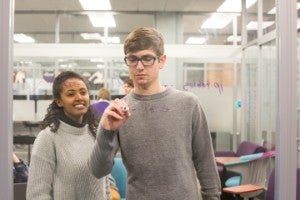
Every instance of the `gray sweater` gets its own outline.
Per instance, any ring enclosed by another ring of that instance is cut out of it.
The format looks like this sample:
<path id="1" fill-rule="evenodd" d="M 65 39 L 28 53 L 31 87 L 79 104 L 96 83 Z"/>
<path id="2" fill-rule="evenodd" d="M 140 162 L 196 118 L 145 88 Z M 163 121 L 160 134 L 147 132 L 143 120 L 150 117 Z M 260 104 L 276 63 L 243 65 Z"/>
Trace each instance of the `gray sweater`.
<path id="1" fill-rule="evenodd" d="M 194 94 L 180 91 L 169 88 L 161 93 L 148 96 L 142 96 L 132 93 L 124 98 L 128 105 L 132 115 L 120 129 L 117 133 L 100 128 L 97 137 L 97 141 L 88 163 L 91 171 L 97 178 L 102 177 L 109 173 L 113 164 L 113 158 L 119 147 L 128 173 L 126 200 L 199 200 L 200 191 L 197 186 L 196 176 L 201 184 L 201 192 L 203 200 L 216 200 L 220 199 L 221 187 L 213 152 L 211 139 L 205 115 L 201 107 L 198 99 Z"/>
<path id="2" fill-rule="evenodd" d="M 56 134 L 50 131 L 49 127 L 41 131 L 38 135 L 34 143 L 29 170 L 29 176 L 27 190 L 27 200 L 105 200 L 106 190 L 105 178 L 97 179 L 89 172 L 87 165 L 87 161 L 93 147 L 95 140 L 89 131 L 87 125 L 81 128 L 74 127 L 60 121 L 60 126 Z"/>

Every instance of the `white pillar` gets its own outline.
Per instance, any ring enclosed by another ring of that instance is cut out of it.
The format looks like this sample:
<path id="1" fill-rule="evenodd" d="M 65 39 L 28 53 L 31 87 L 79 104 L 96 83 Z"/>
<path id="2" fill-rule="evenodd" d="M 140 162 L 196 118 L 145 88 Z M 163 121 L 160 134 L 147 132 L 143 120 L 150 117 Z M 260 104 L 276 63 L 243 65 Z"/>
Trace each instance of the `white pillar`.
<path id="1" fill-rule="evenodd" d="M 0 79 L 1 92 L 0 99 L 0 146 L 0 191 L 1 199 L 9 200 L 13 200 L 13 193 L 12 186 L 13 182 L 12 173 L 12 143 L 13 139 L 12 122 L 12 76 L 13 68 L 12 61 L 13 57 L 12 52 L 12 43 L 13 25 L 14 1 L 6 0 L 2 0 L 0 4 L 0 46 L 1 50 L 0 57 L 0 70 L 1 68 Z"/>
<path id="2" fill-rule="evenodd" d="M 276 21 L 277 41 L 278 75 L 278 96 L 277 113 L 278 111 L 276 138 L 276 164 L 275 187 L 275 199 L 277 200 L 290 199 L 288 200 L 296 199 L 296 179 L 297 157 L 297 122 L 296 124 L 297 113 L 296 109 L 297 87 L 297 29 L 296 31 L 297 21 L 296 0 L 276 0 L 277 9 Z"/>

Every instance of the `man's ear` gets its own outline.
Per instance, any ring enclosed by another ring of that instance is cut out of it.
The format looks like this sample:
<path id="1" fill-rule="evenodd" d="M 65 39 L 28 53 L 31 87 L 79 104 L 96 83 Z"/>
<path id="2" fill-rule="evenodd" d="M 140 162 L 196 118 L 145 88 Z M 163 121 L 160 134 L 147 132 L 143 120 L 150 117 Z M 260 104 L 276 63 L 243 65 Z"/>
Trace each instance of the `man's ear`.
<path id="1" fill-rule="evenodd" d="M 58 107 L 62 107 L 62 105 L 61 100 L 57 99 L 53 101 L 57 104 Z"/>
<path id="2" fill-rule="evenodd" d="M 166 55 L 165 54 L 161 56 L 160 59 L 160 67 L 158 68 L 162 69 L 163 68 L 166 61 Z"/>

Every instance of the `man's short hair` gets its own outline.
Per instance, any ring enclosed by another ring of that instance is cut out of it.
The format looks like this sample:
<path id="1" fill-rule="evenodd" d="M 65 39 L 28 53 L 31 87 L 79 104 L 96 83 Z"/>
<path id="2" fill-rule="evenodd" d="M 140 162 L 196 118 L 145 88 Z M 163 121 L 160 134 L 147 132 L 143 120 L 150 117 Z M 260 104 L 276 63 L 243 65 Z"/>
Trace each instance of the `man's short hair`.
<path id="1" fill-rule="evenodd" d="M 154 51 L 155 52 L 157 56 L 162 56 L 164 53 L 164 42 L 162 34 L 157 31 L 157 30 L 153 28 L 149 28 L 143 27 L 133 30 L 126 38 L 124 44 L 124 51 L 125 55 L 128 53 L 134 53 L 138 51 L 143 50 L 149 49 Z"/>

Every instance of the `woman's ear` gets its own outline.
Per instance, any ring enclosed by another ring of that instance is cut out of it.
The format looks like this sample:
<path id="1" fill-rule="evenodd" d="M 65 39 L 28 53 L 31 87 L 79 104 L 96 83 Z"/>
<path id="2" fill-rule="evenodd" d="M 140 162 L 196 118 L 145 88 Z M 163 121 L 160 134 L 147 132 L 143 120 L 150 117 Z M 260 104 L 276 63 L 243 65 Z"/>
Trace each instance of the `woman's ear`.
<path id="1" fill-rule="evenodd" d="M 57 104 L 58 107 L 63 107 L 61 100 L 57 99 L 53 101 Z"/>

